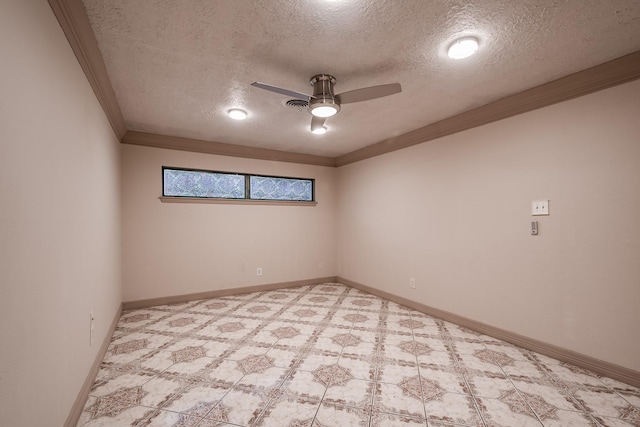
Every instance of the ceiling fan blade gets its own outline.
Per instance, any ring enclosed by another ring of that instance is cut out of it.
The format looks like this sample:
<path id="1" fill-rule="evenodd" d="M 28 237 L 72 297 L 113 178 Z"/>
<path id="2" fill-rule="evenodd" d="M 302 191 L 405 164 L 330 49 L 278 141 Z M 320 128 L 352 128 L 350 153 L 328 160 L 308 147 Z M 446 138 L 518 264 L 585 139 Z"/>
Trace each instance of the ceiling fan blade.
<path id="1" fill-rule="evenodd" d="M 312 116 L 311 126 L 311 130 L 312 132 L 316 130 L 317 129 L 322 128 L 325 122 L 326 118 L 319 117 L 315 116 Z"/>
<path id="2" fill-rule="evenodd" d="M 359 102 L 373 99 L 387 96 L 401 92 L 401 85 L 397 82 L 392 84 L 388 84 L 368 87 L 354 90 L 342 93 L 335 96 L 336 100 L 341 104 L 345 104 Z"/>
<path id="3" fill-rule="evenodd" d="M 297 99 L 308 100 L 312 97 L 309 95 L 294 91 L 278 87 L 264 83 L 259 82 L 255 82 L 251 84 L 252 86 L 267 90 L 273 92 L 292 97 Z"/>

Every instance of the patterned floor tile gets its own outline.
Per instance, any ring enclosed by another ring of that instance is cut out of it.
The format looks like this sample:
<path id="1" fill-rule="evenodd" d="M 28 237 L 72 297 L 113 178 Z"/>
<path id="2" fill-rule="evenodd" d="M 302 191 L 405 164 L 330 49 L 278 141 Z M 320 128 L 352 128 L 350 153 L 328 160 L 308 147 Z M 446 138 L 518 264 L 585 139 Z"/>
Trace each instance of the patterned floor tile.
<path id="1" fill-rule="evenodd" d="M 640 408 L 640 393 L 628 393 L 624 391 L 618 391 L 618 394 L 630 404 L 638 408 Z"/>
<path id="2" fill-rule="evenodd" d="M 116 426 L 120 427 L 139 426 L 147 417 L 155 412 L 155 410 L 151 408 L 140 406 L 131 406 L 118 412 L 117 414 L 111 415 L 100 413 L 93 414 L 92 418 L 86 419 L 80 419 L 81 425 L 79 422 L 78 426 L 87 427 L 112 427 Z M 91 413 L 91 408 L 87 412 Z"/>
<path id="3" fill-rule="evenodd" d="M 545 368 L 538 364 L 532 361 L 518 360 L 513 359 L 510 363 L 501 365 L 503 372 L 513 379 L 535 379 L 544 382 L 553 381 L 553 378 Z"/>
<path id="4" fill-rule="evenodd" d="M 605 377 L 601 377 L 600 380 L 605 386 L 616 391 L 625 393 L 629 394 L 633 394 L 640 397 L 640 389 L 634 387 L 628 384 L 620 382 L 620 381 Z M 640 407 L 640 405 L 635 405 Z"/>
<path id="5" fill-rule="evenodd" d="M 428 394 L 424 392 L 425 408 L 428 424 L 430 424 L 434 421 L 471 426 L 482 426 L 482 420 L 475 406 L 474 400 L 470 395 L 451 393 L 436 393 L 432 392 Z"/>
<path id="6" fill-rule="evenodd" d="M 312 427 L 331 427 L 335 426 L 346 427 L 369 427 L 369 411 L 363 409 L 344 406 L 340 406 L 324 403 L 320 405 Z"/>
<path id="7" fill-rule="evenodd" d="M 432 351 L 448 352 L 448 348 L 442 341 L 439 337 L 435 337 L 430 335 L 418 334 L 414 333 L 414 342 L 425 345 Z"/>
<path id="8" fill-rule="evenodd" d="M 284 382 L 281 389 L 286 395 L 300 398 L 320 401 L 323 397 L 327 388 L 324 382 L 317 379 L 312 372 L 300 370 L 297 370 L 292 372 L 288 378 Z"/>
<path id="9" fill-rule="evenodd" d="M 417 356 L 413 352 L 413 341 L 411 337 L 404 341 L 403 341 L 396 345 L 394 344 L 390 344 L 386 342 L 382 344 L 381 349 L 381 355 L 386 359 L 395 361 L 399 363 L 401 362 L 412 363 L 417 363 Z"/>
<path id="10" fill-rule="evenodd" d="M 226 359 L 240 361 L 253 356 L 265 356 L 272 346 L 250 345 L 244 345 L 235 350 L 225 357 Z"/>
<path id="11" fill-rule="evenodd" d="M 165 406 L 176 395 L 188 385 L 187 381 L 183 379 L 166 376 L 164 374 L 154 378 L 141 386 L 141 397 L 139 403 L 141 405 L 160 408 Z"/>
<path id="12" fill-rule="evenodd" d="M 504 372 L 502 368 L 490 359 L 485 356 L 486 355 L 480 351 L 478 353 L 466 354 L 457 353 L 456 356 L 459 362 L 459 366 L 464 370 L 479 371 L 489 374 L 504 375 Z"/>
<path id="13" fill-rule="evenodd" d="M 254 427 L 311 427 L 312 424 L 320 405 L 320 400 L 311 400 L 286 396 L 282 396 L 271 401 L 269 405 L 261 415 Z"/>
<path id="14" fill-rule="evenodd" d="M 455 357 L 452 353 L 440 351 L 433 351 L 428 354 L 422 354 L 417 356 L 417 359 L 420 366 L 430 367 L 437 368 L 448 368 L 453 369 L 457 367 Z"/>
<path id="15" fill-rule="evenodd" d="M 544 414 L 552 410 L 560 409 L 572 411 L 578 410 L 579 406 L 569 393 L 562 389 L 555 388 L 553 385 L 549 384 L 518 380 L 512 380 L 513 384 L 517 388 L 521 395 L 543 422 L 544 420 Z"/>
<path id="16" fill-rule="evenodd" d="M 414 418 L 399 415 L 373 411 L 370 421 L 370 427 L 426 427 L 426 422 L 424 419 Z"/>
<path id="17" fill-rule="evenodd" d="M 376 387 L 373 404 L 373 409 L 379 412 L 398 414 L 421 419 L 425 419 L 425 408 L 420 396 L 414 392 L 406 384 L 394 384 L 378 382 Z"/>
<path id="18" fill-rule="evenodd" d="M 205 351 L 206 356 L 212 358 L 218 358 L 226 356 L 232 353 L 236 347 L 235 343 L 227 341 L 220 339 L 212 339 L 202 346 Z"/>
<path id="19" fill-rule="evenodd" d="M 588 414 L 574 411 L 557 410 L 542 420 L 544 427 L 599 427 L 597 422 L 592 418 Z"/>
<path id="20" fill-rule="evenodd" d="M 280 368 L 289 370 L 298 364 L 300 360 L 303 356 L 303 354 L 299 352 L 300 348 L 299 347 L 283 346 L 277 345 L 268 350 L 266 355 L 274 359 L 274 365 Z"/>
<path id="21" fill-rule="evenodd" d="M 351 356 L 343 353 L 338 360 L 338 365 L 348 370 L 354 378 L 370 381 L 374 381 L 376 376 L 376 365 L 372 362 L 355 356 Z"/>
<path id="22" fill-rule="evenodd" d="M 331 365 L 336 364 L 339 358 L 340 353 L 321 353 L 317 351 L 314 351 L 307 354 L 306 356 L 297 367 L 298 369 L 308 371 L 313 371 L 325 365 Z"/>
<path id="23" fill-rule="evenodd" d="M 339 406 L 347 406 L 360 408 L 370 410 L 372 405 L 372 399 L 375 386 L 373 382 L 356 379 L 351 379 L 341 383 L 331 384 L 329 385 L 323 398 L 323 402 L 329 403 Z"/>
<path id="24" fill-rule="evenodd" d="M 203 417 L 209 413 L 216 405 L 231 389 L 230 387 L 218 384 L 210 383 L 195 383 L 183 389 L 174 396 L 167 404 L 163 406 L 163 409 L 170 411 L 182 413 L 197 417 Z"/>
<path id="25" fill-rule="evenodd" d="M 174 427 L 195 427 L 201 422 L 202 418 L 169 411 L 158 410 L 149 417 L 144 424 L 145 427 L 165 427 L 169 426 Z"/>
<path id="26" fill-rule="evenodd" d="M 379 332 L 375 329 L 370 328 L 368 329 L 364 326 L 360 325 L 358 322 L 354 322 L 352 329 L 350 331 L 351 334 L 358 337 L 362 342 L 371 343 L 376 344 L 379 340 Z M 353 316 L 360 316 L 360 314 L 356 314 Z"/>
<path id="27" fill-rule="evenodd" d="M 136 373 L 129 373 L 112 378 L 110 378 L 103 382 L 95 383 L 89 394 L 91 396 L 99 397 L 110 394 L 120 389 L 133 387 L 137 386 L 141 386 L 152 379 L 155 375 L 142 372 Z"/>
<path id="28" fill-rule="evenodd" d="M 573 392 L 573 396 L 584 409 L 591 414 L 599 416 L 624 419 L 625 415 L 630 419 L 637 418 L 640 425 L 640 416 L 636 417 L 633 416 L 634 412 L 640 414 L 636 407 L 635 412 L 632 406 L 624 399 L 620 395 L 613 391 L 604 389 L 590 389 L 585 388 Z"/>
<path id="29" fill-rule="evenodd" d="M 599 426 L 610 427 L 636 427 L 640 426 L 640 422 L 637 419 L 633 420 L 627 420 L 615 418 L 594 416 L 592 417 L 598 422 Z"/>
<path id="30" fill-rule="evenodd" d="M 249 426 L 256 422 L 259 416 L 267 405 L 270 399 L 267 395 L 247 391 L 240 388 L 234 388 L 226 394 L 222 400 L 209 412 L 203 417 L 207 419 L 245 426 Z"/>
<path id="31" fill-rule="evenodd" d="M 347 426 L 376 427 L 414 426 L 431 427 L 517 427 L 640 426 L 640 389 L 619 382 L 432 317 L 341 284 L 326 283 L 266 292 L 257 292 L 123 312 L 77 426 L 157 426 L 232 427 L 245 426 L 322 427 Z"/>
<path id="32" fill-rule="evenodd" d="M 187 347 L 174 351 L 160 351 L 155 357 L 155 364 L 169 364 L 165 371 L 173 374 L 185 376 L 195 375 L 202 372 L 214 362 L 214 359 L 206 356 L 206 350 L 202 347 Z"/>
<path id="33" fill-rule="evenodd" d="M 241 369 L 237 362 L 233 360 L 217 359 L 202 373 L 201 378 L 215 383 L 226 385 L 230 387 L 236 384 L 245 374 Z"/>
<path id="34" fill-rule="evenodd" d="M 438 384 L 438 386 L 450 393 L 467 394 L 469 390 L 463 375 L 453 370 L 440 369 L 436 369 L 420 367 L 419 370 L 421 378 Z"/>
<path id="35" fill-rule="evenodd" d="M 516 390 L 511 380 L 510 380 L 504 375 L 500 374 L 490 375 L 480 372 L 469 372 L 464 376 L 471 389 L 471 392 L 474 396 L 497 399 L 506 392 L 513 392 Z"/>
<path id="36" fill-rule="evenodd" d="M 531 409 L 515 390 L 503 394 L 497 399 L 478 397 L 476 399 L 481 415 L 487 427 L 542 427 L 543 425 L 537 418 Z"/>
<path id="37" fill-rule="evenodd" d="M 564 363 L 552 364 L 547 365 L 547 369 L 552 377 L 569 384 L 586 385 L 597 387 L 603 387 L 604 385 L 600 380 L 598 375 L 590 371 Z"/>
<path id="38" fill-rule="evenodd" d="M 480 334 L 476 332 L 449 322 L 441 322 L 448 335 L 453 339 L 461 340 L 466 340 L 479 341 Z"/>
<path id="39" fill-rule="evenodd" d="M 243 376 L 241 380 L 237 384 L 237 386 L 242 387 L 248 390 L 265 391 L 278 388 L 288 376 L 291 370 L 272 366 L 270 366 L 263 369 L 255 369 Z"/>
<path id="40" fill-rule="evenodd" d="M 419 376 L 419 367 L 414 363 L 397 364 L 388 362 L 390 363 L 385 363 L 378 368 L 377 381 L 392 384 L 399 384 L 405 378 Z"/>

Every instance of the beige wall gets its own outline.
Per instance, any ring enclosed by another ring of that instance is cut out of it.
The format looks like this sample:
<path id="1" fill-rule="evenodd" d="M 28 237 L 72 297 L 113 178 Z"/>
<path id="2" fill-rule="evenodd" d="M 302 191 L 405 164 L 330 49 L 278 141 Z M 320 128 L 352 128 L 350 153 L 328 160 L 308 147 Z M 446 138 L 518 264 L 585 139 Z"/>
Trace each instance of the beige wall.
<path id="1" fill-rule="evenodd" d="M 124 301 L 130 301 L 258 285 L 334 276 L 336 272 L 335 238 L 336 228 L 336 170 L 332 168 L 220 156 L 128 145 L 122 145 L 123 185 L 123 266 Z M 207 204 L 161 203 L 162 183 L 161 167 L 164 166 L 309 178 L 316 178 L 316 206 L 266 206 L 231 204 Z M 258 278 L 255 270 L 260 266 L 264 274 Z"/>
<path id="2" fill-rule="evenodd" d="M 119 151 L 118 143 L 47 1 L 3 1 L 0 17 L 0 51 L 3 55 L 0 70 L 0 328 L 0 426 L 62 426 L 67 417 L 121 303 L 120 242 Z M 92 309 L 95 316 L 95 340 L 92 347 L 89 341 L 89 314 Z"/>
<path id="3" fill-rule="evenodd" d="M 640 80 L 594 94 L 340 168 L 339 173 L 339 273 L 342 277 L 431 306 L 640 371 L 640 174 Z M 531 201 L 539 199 L 550 199 L 549 217 L 538 217 L 540 235 L 529 235 Z M 416 278 L 416 290 L 408 287 L 410 277 Z"/>

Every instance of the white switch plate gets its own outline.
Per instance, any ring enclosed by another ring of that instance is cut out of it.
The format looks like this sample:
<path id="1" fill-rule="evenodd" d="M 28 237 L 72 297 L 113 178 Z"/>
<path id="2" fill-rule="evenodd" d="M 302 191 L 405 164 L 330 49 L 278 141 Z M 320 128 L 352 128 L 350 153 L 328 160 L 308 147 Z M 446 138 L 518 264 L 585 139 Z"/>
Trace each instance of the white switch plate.
<path id="1" fill-rule="evenodd" d="M 262 276 L 263 272 L 262 268 L 260 267 L 258 267 L 256 271 L 256 275 L 258 276 Z"/>
<path id="2" fill-rule="evenodd" d="M 549 215 L 549 200 L 540 200 L 536 201 L 532 201 L 532 215 L 534 216 L 545 215 Z"/>

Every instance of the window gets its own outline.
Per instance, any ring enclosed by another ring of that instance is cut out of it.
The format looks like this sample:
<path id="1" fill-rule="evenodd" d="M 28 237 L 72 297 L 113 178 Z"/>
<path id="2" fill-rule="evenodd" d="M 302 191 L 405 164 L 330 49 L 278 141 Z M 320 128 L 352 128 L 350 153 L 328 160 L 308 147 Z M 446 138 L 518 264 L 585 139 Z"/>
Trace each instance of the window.
<path id="1" fill-rule="evenodd" d="M 297 179 L 276 177 L 260 176 L 251 175 L 249 178 L 250 198 L 256 200 L 280 200 L 303 201 L 313 201 L 313 180 L 307 179 Z"/>
<path id="2" fill-rule="evenodd" d="M 314 191 L 315 181 L 310 179 L 267 176 L 198 170 L 163 167 L 163 197 L 241 200 L 315 202 L 315 195 Z"/>

